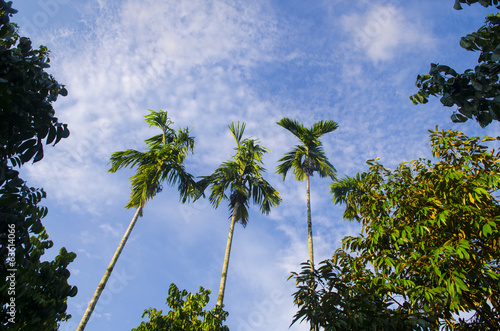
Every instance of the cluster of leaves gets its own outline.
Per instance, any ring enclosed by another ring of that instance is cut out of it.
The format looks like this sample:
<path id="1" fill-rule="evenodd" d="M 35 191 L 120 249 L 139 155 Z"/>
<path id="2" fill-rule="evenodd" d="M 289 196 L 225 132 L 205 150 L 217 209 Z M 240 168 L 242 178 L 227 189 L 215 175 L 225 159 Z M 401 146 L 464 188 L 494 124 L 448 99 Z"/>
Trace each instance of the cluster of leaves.
<path id="1" fill-rule="evenodd" d="M 217 304 L 214 309 L 207 311 L 203 308 L 208 304 L 211 291 L 200 287 L 199 293 L 189 293 L 185 290 L 180 291 L 176 285 L 172 283 L 169 288 L 169 296 L 166 302 L 171 309 L 166 315 L 162 315 L 162 310 L 158 311 L 153 308 L 146 309 L 141 317 L 147 317 L 148 321 L 142 322 L 138 328 L 133 329 L 133 331 L 168 331 L 170 330 L 175 331 L 179 330 L 194 331 L 202 330 L 203 331 L 229 331 L 228 327 L 223 324 L 229 314 Z"/>
<path id="2" fill-rule="evenodd" d="M 336 122 L 329 120 L 322 120 L 316 123 L 309 129 L 296 120 L 285 117 L 276 123 L 289 131 L 300 140 L 302 144 L 296 146 L 277 162 L 280 162 L 277 168 L 277 173 L 282 175 L 283 181 L 291 168 L 297 181 L 303 181 L 306 177 L 313 176 L 314 172 L 318 172 L 321 177 L 329 177 L 333 180 L 335 177 L 336 170 L 326 157 L 320 137 L 325 134 L 335 130 L 339 127 Z"/>
<path id="3" fill-rule="evenodd" d="M 42 330 L 57 330 L 58 322 L 67 320 L 72 316 L 65 313 L 67 297 L 74 297 L 77 293 L 77 288 L 66 283 L 70 275 L 67 266 L 75 259 L 76 254 L 69 252 L 63 247 L 53 261 L 40 262 L 40 257 L 53 245 L 40 220 L 47 215 L 47 209 L 38 205 L 45 196 L 45 192 L 40 189 L 28 188 L 25 184 L 20 188 L 13 188 L 6 185 L 0 188 L 0 257 L 3 262 L 0 266 L 0 276 L 3 281 L 0 287 L 0 324 L 6 326 L 11 330 L 33 329 Z M 16 316 L 9 314 L 10 310 L 6 304 L 11 302 L 11 298 L 15 299 Z M 15 289 L 10 281 L 5 281 L 12 273 L 15 269 Z M 15 249 L 14 256 L 11 249 Z"/>
<path id="4" fill-rule="evenodd" d="M 295 278 L 298 290 L 293 294 L 294 302 L 300 309 L 293 318 L 292 325 L 298 321 L 306 321 L 311 325 L 311 329 L 323 328 L 325 331 L 332 330 L 392 330 L 397 331 L 414 330 L 431 324 L 420 314 L 412 314 L 406 305 L 394 309 L 395 301 L 388 292 L 384 293 L 370 284 L 375 277 L 372 271 L 366 267 L 363 263 L 340 250 L 335 255 L 334 259 L 322 261 L 318 269 L 311 270 L 309 263 L 303 263 L 301 273 L 292 273 L 291 277 Z"/>
<path id="5" fill-rule="evenodd" d="M 417 76 L 416 85 L 420 90 L 410 98 L 414 104 L 427 103 L 429 96 L 440 97 L 441 103 L 447 107 L 458 107 L 451 117 L 453 122 L 463 122 L 474 118 L 483 128 L 494 120 L 500 122 L 500 84 L 499 80 L 500 68 L 500 13 L 490 14 L 486 17 L 486 24 L 477 31 L 462 37 L 460 43 L 461 47 L 469 51 L 480 51 L 478 62 L 474 69 L 466 69 L 462 75 L 447 65 L 431 64 L 429 74 Z M 473 4 L 479 0 L 458 0 L 454 8 L 461 9 L 460 3 Z M 484 7 L 494 5 L 500 9 L 497 0 L 491 1 L 479 1 Z"/>
<path id="6" fill-rule="evenodd" d="M 190 197 L 195 195 L 197 186 L 192 175 L 186 172 L 184 165 L 184 161 L 189 151 L 193 152 L 195 138 L 189 135 L 189 128 L 175 130 L 170 127 L 173 122 L 169 119 L 167 111 L 156 111 L 150 110 L 149 114 L 145 116 L 146 123 L 157 127 L 163 132 L 145 140 L 148 147 L 145 152 L 130 149 L 113 153 L 110 159 L 111 167 L 109 172 L 115 172 L 122 168 L 132 168 L 137 167 L 136 174 L 131 177 L 131 196 L 126 208 L 130 208 L 143 207 L 149 199 L 153 197 L 162 190 L 161 183 L 165 181 L 170 185 L 179 184 L 178 189 L 183 203 Z"/>
<path id="7" fill-rule="evenodd" d="M 49 52 L 45 45 L 33 50 L 30 39 L 19 35 L 15 24 L 10 22 L 9 16 L 17 12 L 11 6 L 11 2 L 0 1 L 0 110 L 0 158 L 9 160 L 14 166 L 23 164 L 33 159 L 33 163 L 39 161 L 43 158 L 43 139 L 47 144 L 56 143 L 70 135 L 66 124 L 59 123 L 51 103 L 57 100 L 58 95 L 66 96 L 68 91 L 44 70 L 50 67 Z"/>
<path id="8" fill-rule="evenodd" d="M 12 2 L 0 1 L 0 261 L 0 278 L 2 282 L 0 289 L 0 323 L 12 330 L 20 329 L 55 330 L 59 321 L 67 320 L 70 316 L 66 312 L 66 301 L 68 296 L 75 296 L 78 289 L 67 284 L 69 273 L 67 266 L 77 256 L 62 248 L 54 261 L 40 262 L 40 258 L 48 248 L 53 247 L 53 242 L 49 240 L 41 221 L 47 214 L 47 209 L 38 205 L 45 196 L 44 190 L 28 187 L 14 168 L 31 161 L 38 162 L 43 158 L 43 139 L 47 144 L 56 143 L 70 135 L 66 125 L 58 122 L 51 104 L 60 95 L 64 96 L 68 93 L 52 76 L 44 71 L 49 67 L 48 49 L 42 46 L 38 49 L 32 49 L 31 42 L 28 38 L 19 36 L 16 25 L 10 22 L 10 17 L 17 12 L 12 6 Z M 16 311 L 13 325 L 9 320 L 8 307 L 11 297 L 15 297 Z M 15 269 L 15 295 L 7 279 L 12 273 L 8 269 Z"/>
<path id="9" fill-rule="evenodd" d="M 324 262 L 325 267 L 314 277 L 329 286 L 323 292 L 303 285 L 295 295 L 296 301 L 300 308 L 296 318 L 304 318 L 324 326 L 332 325 L 330 329 L 342 329 L 353 324 L 352 319 L 380 325 L 384 323 L 394 324 L 393 317 L 410 328 L 433 329 L 439 328 L 454 329 L 500 330 L 500 202 L 495 195 L 500 188 L 500 153 L 481 144 L 494 138 L 469 138 L 458 131 L 431 131 L 431 142 L 435 163 L 423 159 L 402 164 L 392 172 L 375 161 L 368 161 L 369 171 L 354 178 L 347 177 L 332 184 L 333 202 L 346 204 L 345 219 L 362 222 L 362 232 L 359 236 L 343 238 L 343 248 L 336 251 L 332 260 Z M 456 316 L 462 313 L 473 314 L 470 320 L 456 320 Z M 300 283 L 307 282 L 307 275 L 303 273 L 296 279 Z M 306 292 L 312 289 L 324 303 Z M 372 315 L 370 304 L 382 315 Z M 310 303 L 303 299 L 309 297 Z"/>
<path id="10" fill-rule="evenodd" d="M 231 123 L 229 127 L 231 134 L 237 143 L 236 152 L 229 161 L 222 163 L 218 169 L 210 176 L 204 176 L 198 183 L 202 192 L 209 186 L 211 187 L 211 193 L 208 199 L 216 209 L 222 200 L 228 200 L 231 217 L 236 216 L 235 221 L 241 223 L 244 227 L 247 225 L 249 213 L 248 210 L 250 201 L 259 206 L 262 213 L 268 214 L 273 206 L 278 205 L 281 201 L 279 194 L 262 176 L 266 169 L 262 165 L 262 157 L 268 150 L 264 147 L 258 144 L 258 140 L 249 138 L 243 139 L 243 135 L 245 127 L 245 123 L 240 124 L 239 123 Z M 228 198 L 226 192 L 231 192 Z"/>
<path id="11" fill-rule="evenodd" d="M 462 8 L 461 4 L 466 4 L 470 6 L 471 5 L 475 3 L 478 3 L 485 7 L 494 6 L 495 6 L 499 9 L 500 9 L 499 2 L 498 0 L 455 0 L 455 2 L 454 9 L 461 10 Z"/>

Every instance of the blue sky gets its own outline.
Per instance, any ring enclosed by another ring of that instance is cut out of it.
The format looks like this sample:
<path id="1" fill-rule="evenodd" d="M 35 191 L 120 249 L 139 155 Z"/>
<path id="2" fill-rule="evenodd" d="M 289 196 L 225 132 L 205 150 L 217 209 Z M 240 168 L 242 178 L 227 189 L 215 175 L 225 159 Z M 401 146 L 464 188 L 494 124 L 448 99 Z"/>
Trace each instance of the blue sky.
<path id="1" fill-rule="evenodd" d="M 47 146 L 44 160 L 21 171 L 30 186 L 43 187 L 49 195 L 44 202 L 50 212 L 43 222 L 56 246 L 46 256 L 53 256 L 62 245 L 79 256 L 71 266 L 70 284 L 78 286 L 78 295 L 68 300 L 71 321 L 62 325 L 61 330 L 75 329 L 135 211 L 123 209 L 129 198 L 129 178 L 134 172 L 107 173 L 108 161 L 112 152 L 130 148 L 144 150 L 143 140 L 158 133 L 142 120 L 148 109 L 168 111 L 176 128 L 189 126 L 196 139 L 195 153 L 187 158 L 187 169 L 196 176 L 208 175 L 232 154 L 233 141 L 226 126 L 233 121 L 247 122 L 246 136 L 260 137 L 260 143 L 271 150 L 264 158 L 268 181 L 279 190 L 284 202 L 265 217 L 252 207 L 248 227 L 236 226 L 224 302 L 231 330 L 287 330 L 296 310 L 291 297 L 296 285 L 285 279 L 307 259 L 305 185 L 289 176 L 284 183 L 274 172 L 279 158 L 297 143 L 293 136 L 275 123 L 284 116 L 294 118 L 309 126 L 322 119 L 336 120 L 340 129 L 323 137 L 325 152 L 341 176 L 352 175 L 367 169 L 366 160 L 378 157 L 389 168 L 420 157 L 431 157 L 427 129 L 458 129 L 470 135 L 498 135 L 498 123 L 481 130 L 475 122 L 457 125 L 450 122 L 451 109 L 444 109 L 436 98 L 426 105 L 413 106 L 408 97 L 417 92 L 414 83 L 417 75 L 427 73 L 431 62 L 447 64 L 461 71 L 473 65 L 478 57 L 459 48 L 460 37 L 479 28 L 490 10 L 476 5 L 459 12 L 452 9 L 454 1 L 307 1 L 251 1 L 209 0 L 173 1 L 61 0 L 13 1 L 19 11 L 12 20 L 21 26 L 21 33 L 31 38 L 35 46 L 42 44 L 51 48 L 51 72 L 70 92 L 54 104 L 58 118 L 69 125 L 72 134 L 53 148 Z M 150 306 L 164 310 L 170 282 L 195 293 L 200 286 L 213 290 L 208 309 L 215 305 L 229 225 L 227 205 L 213 209 L 206 200 L 181 206 L 176 189 L 165 186 L 163 192 L 148 203 L 128 242 L 86 329 L 91 330 L 128 330 L 140 324 L 142 311 Z M 330 257 L 344 236 L 357 234 L 360 226 L 342 220 L 343 207 L 331 204 L 328 179 L 312 179 L 313 226 L 316 262 Z M 308 330 L 307 325 L 296 324 L 289 330 Z"/>

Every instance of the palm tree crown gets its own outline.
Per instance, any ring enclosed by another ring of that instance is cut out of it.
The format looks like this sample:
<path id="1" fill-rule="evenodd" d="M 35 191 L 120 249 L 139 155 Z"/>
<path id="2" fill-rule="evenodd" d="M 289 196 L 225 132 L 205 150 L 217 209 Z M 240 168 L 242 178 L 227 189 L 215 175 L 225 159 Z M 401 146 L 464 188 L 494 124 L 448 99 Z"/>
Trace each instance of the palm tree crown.
<path id="1" fill-rule="evenodd" d="M 257 139 L 242 139 L 246 123 L 238 124 L 233 123 L 229 125 L 230 131 L 238 146 L 235 148 L 236 154 L 232 156 L 231 160 L 224 162 L 220 166 L 212 175 L 203 177 L 199 183 L 202 188 L 211 187 L 211 193 L 208 200 L 217 208 L 222 200 L 228 200 L 231 216 L 235 215 L 236 221 L 241 223 L 245 227 L 248 221 L 248 210 L 250 201 L 259 206 L 262 213 L 268 214 L 273 206 L 278 205 L 281 201 L 279 194 L 262 176 L 262 173 L 266 171 L 262 165 L 262 156 L 269 150 L 256 143 Z M 230 193 L 228 197 L 226 192 Z"/>
<path id="2" fill-rule="evenodd" d="M 162 190 L 161 183 L 165 181 L 170 185 L 174 185 L 178 182 L 178 189 L 183 203 L 195 193 L 195 182 L 193 176 L 187 173 L 183 164 L 186 156 L 189 151 L 193 152 L 194 146 L 194 137 L 189 136 L 189 129 L 187 128 L 176 131 L 170 127 L 173 123 L 168 117 L 167 112 L 163 111 L 156 112 L 150 109 L 151 113 L 145 116 L 145 120 L 150 126 L 155 126 L 161 129 L 162 133 L 154 136 L 145 140 L 148 147 L 145 152 L 140 152 L 136 150 L 130 149 L 113 153 L 110 160 L 111 167 L 108 172 L 115 172 L 122 168 L 133 168 L 138 167 L 136 173 L 130 178 L 131 182 L 131 196 L 126 208 L 143 207 L 149 199 L 153 197 Z"/>
<path id="3" fill-rule="evenodd" d="M 279 160 L 280 163 L 277 169 L 277 173 L 282 175 L 283 181 L 291 168 L 297 181 L 303 181 L 308 176 L 312 176 L 314 172 L 318 172 L 321 177 L 330 177 L 332 180 L 336 178 L 336 171 L 325 155 L 322 144 L 319 138 L 323 135 L 337 129 L 339 125 L 335 122 L 330 120 L 322 120 L 316 123 L 309 129 L 296 120 L 284 117 L 277 124 L 288 130 L 300 140 L 303 145 L 296 145 L 290 152 L 286 153 L 284 157 Z"/>

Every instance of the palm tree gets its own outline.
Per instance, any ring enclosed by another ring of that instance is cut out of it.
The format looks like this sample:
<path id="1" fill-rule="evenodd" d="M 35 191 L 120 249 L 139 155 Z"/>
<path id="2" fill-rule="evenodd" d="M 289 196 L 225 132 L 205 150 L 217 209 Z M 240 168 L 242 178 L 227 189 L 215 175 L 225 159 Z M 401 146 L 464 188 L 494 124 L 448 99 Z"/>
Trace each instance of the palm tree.
<path id="1" fill-rule="evenodd" d="M 299 181 L 306 179 L 307 217 L 308 237 L 309 262 L 311 266 L 312 271 L 314 267 L 312 228 L 310 198 L 310 178 L 314 172 L 318 172 L 321 177 L 330 177 L 332 180 L 336 178 L 336 171 L 325 155 L 322 144 L 319 138 L 323 135 L 337 129 L 339 125 L 335 122 L 330 120 L 322 120 L 316 123 L 309 129 L 296 120 L 291 119 L 284 117 L 277 124 L 288 130 L 299 139 L 302 144 L 296 146 L 282 158 L 277 162 L 281 162 L 277 168 L 277 173 L 282 175 L 283 182 L 290 168 L 295 175 L 295 179 Z"/>
<path id="2" fill-rule="evenodd" d="M 216 209 L 222 200 L 228 200 L 231 220 L 224 261 L 223 266 L 217 305 L 222 307 L 224 295 L 234 228 L 235 223 L 240 222 L 245 228 L 247 224 L 249 216 L 248 210 L 250 200 L 260 207 L 262 213 L 268 214 L 272 206 L 277 206 L 281 201 L 278 191 L 273 188 L 267 181 L 263 179 L 262 174 L 265 170 L 262 166 L 262 156 L 269 150 L 257 144 L 258 140 L 252 139 L 242 139 L 246 123 L 238 124 L 233 123 L 229 125 L 230 132 L 237 144 L 236 153 L 230 160 L 221 164 L 212 175 L 203 177 L 199 183 L 202 191 L 209 186 L 211 187 L 211 193 L 208 199 Z M 225 193 L 228 192 L 229 196 Z"/>
<path id="3" fill-rule="evenodd" d="M 97 288 L 77 329 L 78 331 L 84 329 L 123 249 L 137 220 L 141 216 L 146 202 L 162 190 L 161 182 L 165 181 L 170 185 L 178 184 L 178 189 L 183 203 L 196 193 L 196 184 L 192 175 L 186 172 L 183 163 L 188 151 L 194 152 L 194 137 L 189 136 L 189 129 L 179 129 L 177 132 L 170 127 L 173 123 L 168 117 L 166 111 L 157 112 L 150 110 L 151 113 L 145 116 L 146 122 L 161 129 L 162 133 L 145 140 L 148 147 L 145 153 L 130 149 L 113 153 L 110 160 L 111 167 L 108 171 L 113 173 L 122 168 L 132 168 L 137 167 L 137 171 L 131 178 L 131 196 L 126 208 L 137 208 L 136 212 L 119 245 L 103 277 Z"/>

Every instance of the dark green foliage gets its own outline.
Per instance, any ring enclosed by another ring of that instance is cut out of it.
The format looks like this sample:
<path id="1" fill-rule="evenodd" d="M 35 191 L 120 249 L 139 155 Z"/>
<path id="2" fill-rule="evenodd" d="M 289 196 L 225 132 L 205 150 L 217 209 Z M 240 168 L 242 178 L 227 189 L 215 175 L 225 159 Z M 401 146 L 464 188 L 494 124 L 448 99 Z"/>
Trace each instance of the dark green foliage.
<path id="1" fill-rule="evenodd" d="M 131 331 L 178 331 L 182 330 L 187 331 L 229 331 L 228 327 L 223 324 L 229 314 L 218 305 L 213 309 L 208 311 L 203 308 L 208 304 L 211 291 L 201 287 L 198 294 L 189 293 L 185 290 L 180 291 L 175 284 L 171 283 L 169 290 L 169 296 L 166 301 L 171 310 L 166 315 L 162 315 L 162 310 L 158 311 L 152 307 L 145 310 L 142 316 L 143 318 L 147 316 L 148 321 L 141 323 L 139 327 Z"/>
<path id="2" fill-rule="evenodd" d="M 478 3 L 485 7 L 491 6 L 495 6 L 500 9 L 499 2 L 498 0 L 455 0 L 455 2 L 454 9 L 461 10 L 462 8 L 461 4 L 465 4 L 470 5 L 476 3 Z"/>
<path id="3" fill-rule="evenodd" d="M 412 314 L 406 305 L 394 309 L 396 303 L 389 293 L 380 291 L 371 285 L 375 275 L 358 261 L 339 249 L 334 259 L 321 262 L 319 268 L 311 272 L 310 263 L 303 263 L 301 274 L 293 273 L 290 277 L 295 279 L 298 290 L 294 294 L 294 303 L 300 308 L 293 320 L 292 325 L 298 321 L 306 321 L 312 326 L 321 327 L 325 330 L 390 330 L 399 331 L 425 329 L 432 323 L 420 314 Z"/>
<path id="4" fill-rule="evenodd" d="M 0 261 L 0 323 L 4 329 L 15 330 L 57 330 L 58 322 L 67 320 L 71 316 L 65 313 L 67 297 L 74 297 L 77 292 L 76 287 L 68 285 L 67 281 L 70 275 L 67 266 L 77 256 L 62 248 L 54 261 L 41 262 L 40 257 L 53 245 L 40 220 L 47 215 L 47 209 L 38 205 L 45 195 L 43 190 L 28 187 L 15 169 L 30 161 L 37 162 L 43 158 L 43 143 L 54 145 L 70 134 L 66 126 L 58 122 L 51 104 L 60 95 L 65 96 L 68 92 L 44 70 L 49 67 L 48 50 L 43 46 L 36 50 L 31 48 L 31 41 L 27 38 L 19 36 L 16 25 L 10 22 L 10 17 L 17 11 L 11 7 L 12 2 L 0 1 Z"/>
<path id="5" fill-rule="evenodd" d="M 389 307 L 392 314 L 417 321 L 423 320 L 433 329 L 440 327 L 447 329 L 498 330 L 500 326 L 500 204 L 497 195 L 500 185 L 500 152 L 483 145 L 484 141 L 496 140 L 492 138 L 470 138 L 457 131 L 431 131 L 431 145 L 436 162 L 421 159 L 408 164 L 404 163 L 392 172 L 375 161 L 368 161 L 370 170 L 355 178 L 348 177 L 333 184 L 334 201 L 346 204 L 346 219 L 362 222 L 362 232 L 359 236 L 343 238 L 343 248 L 336 252 L 332 261 L 340 277 L 358 281 L 349 286 L 351 291 L 363 286 L 383 300 L 382 308 Z M 471 313 L 471 320 L 456 320 L 456 314 Z M 356 314 L 363 314 L 364 310 L 360 308 Z M 363 270 L 361 278 L 355 274 Z"/>
<path id="6" fill-rule="evenodd" d="M 409 98 L 414 104 L 427 103 L 429 96 L 439 97 L 442 104 L 447 107 L 456 107 L 457 111 L 453 112 L 451 118 L 453 122 L 464 122 L 470 119 L 475 119 L 483 128 L 493 121 L 500 121 L 500 85 L 499 81 L 500 65 L 500 13 L 487 15 L 486 24 L 477 31 L 461 38 L 460 46 L 469 51 L 476 51 L 480 52 L 477 65 L 472 69 L 466 69 L 462 75 L 447 65 L 432 64 L 429 74 L 417 76 L 416 86 L 420 89 L 417 93 Z M 457 0 L 455 7 L 461 10 L 460 3 L 472 4 L 478 1 L 462 0 Z M 485 7 L 495 4 L 499 8 L 498 1 L 479 1 Z"/>
<path id="7" fill-rule="evenodd" d="M 41 262 L 40 259 L 46 250 L 53 246 L 40 220 L 47 214 L 47 209 L 37 205 L 46 194 L 43 190 L 29 188 L 23 183 L 21 187 L 9 187 L 9 180 L 6 185 L 0 188 L 0 254 L 2 262 L 0 266 L 0 276 L 2 280 L 0 287 L 0 324 L 11 330 L 56 330 L 58 322 L 68 320 L 72 316 L 65 313 L 67 297 L 74 297 L 77 292 L 77 287 L 68 285 L 67 281 L 70 275 L 67 266 L 75 259 L 76 254 L 68 252 L 63 247 L 54 261 Z M 10 302 L 13 298 L 15 302 L 16 315 L 8 314 L 10 310 L 5 304 Z M 15 286 L 11 287 L 11 280 L 15 280 Z M 15 255 L 11 254 L 15 248 Z"/>
<path id="8" fill-rule="evenodd" d="M 16 25 L 10 22 L 9 16 L 18 11 L 11 8 L 11 2 L 0 1 L 0 142 L 0 159 L 4 161 L 8 160 L 15 166 L 19 166 L 31 160 L 38 163 L 43 157 L 43 139 L 48 144 L 57 144 L 61 139 L 69 136 L 69 131 L 66 124 L 59 123 L 51 103 L 57 100 L 58 95 L 66 96 L 68 91 L 44 70 L 50 67 L 49 50 L 44 45 L 37 49 L 32 49 L 31 42 L 28 38 L 19 36 Z M 0 176 L 0 186 L 4 180 Z"/>

